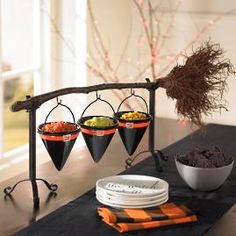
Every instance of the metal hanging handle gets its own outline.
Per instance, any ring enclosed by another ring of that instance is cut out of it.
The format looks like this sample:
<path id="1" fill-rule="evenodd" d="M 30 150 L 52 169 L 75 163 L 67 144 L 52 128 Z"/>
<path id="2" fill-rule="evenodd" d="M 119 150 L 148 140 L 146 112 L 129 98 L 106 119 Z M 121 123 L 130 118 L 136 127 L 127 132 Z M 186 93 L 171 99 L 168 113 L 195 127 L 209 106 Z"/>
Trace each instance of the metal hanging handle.
<path id="1" fill-rule="evenodd" d="M 127 100 L 133 96 L 139 98 L 144 102 L 146 109 L 147 113 L 149 113 L 148 108 L 147 102 L 145 100 L 142 96 L 138 95 L 136 95 L 134 91 L 133 91 L 131 87 L 131 94 L 123 100 L 121 102 L 117 109 L 117 112 L 119 112 L 121 105 Z"/>
<path id="2" fill-rule="evenodd" d="M 86 111 L 90 106 L 98 101 L 101 101 L 109 105 L 113 112 L 114 115 L 115 113 L 115 111 L 112 105 L 107 101 L 103 99 L 102 100 L 100 94 L 99 96 L 97 91 L 96 90 L 96 99 L 87 105 L 86 107 L 82 113 L 80 119 L 81 119 Z"/>
<path id="3" fill-rule="evenodd" d="M 70 112 L 73 118 L 73 123 L 75 124 L 76 123 L 74 115 L 71 109 L 67 106 L 61 103 L 61 99 L 60 102 L 57 96 L 56 100 L 57 98 L 57 105 L 51 109 L 51 110 L 48 114 L 45 119 L 45 122 L 43 123 L 46 123 L 48 118 L 53 111 L 59 106 L 61 106 L 67 108 Z"/>

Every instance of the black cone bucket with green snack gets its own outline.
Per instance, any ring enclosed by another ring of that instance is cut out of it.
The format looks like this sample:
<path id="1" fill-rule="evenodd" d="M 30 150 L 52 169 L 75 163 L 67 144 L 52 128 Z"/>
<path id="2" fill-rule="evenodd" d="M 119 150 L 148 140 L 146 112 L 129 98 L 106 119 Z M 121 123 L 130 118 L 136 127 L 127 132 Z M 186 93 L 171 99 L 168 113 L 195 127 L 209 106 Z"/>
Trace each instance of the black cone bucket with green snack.
<path id="1" fill-rule="evenodd" d="M 116 131 L 117 127 L 117 121 L 114 119 L 110 117 L 104 116 L 85 116 L 87 117 L 82 117 L 79 122 L 80 128 L 81 126 L 81 131 L 89 151 L 94 161 L 97 162 L 101 159 L 112 139 Z M 100 121 L 100 126 L 99 124 Z"/>
<path id="2" fill-rule="evenodd" d="M 75 122 L 75 119 L 73 114 L 71 110 L 66 106 L 60 103 L 56 106 L 50 111 L 46 118 L 44 123 L 38 126 L 38 132 L 52 160 L 54 165 L 59 172 L 64 166 L 69 156 L 77 138 L 79 134 L 80 130 L 78 126 Z M 74 123 L 62 121 L 50 122 L 46 122 L 48 117 L 51 113 L 58 105 L 59 105 L 63 106 L 69 109 L 73 117 Z"/>
<path id="3" fill-rule="evenodd" d="M 128 154 L 131 156 L 134 153 L 143 137 L 144 134 L 151 121 L 151 117 L 148 113 L 148 107 L 146 102 L 143 97 L 137 95 L 132 91 L 131 90 L 131 95 L 125 98 L 120 104 L 115 115 L 115 116 L 118 121 L 118 128 L 119 134 Z M 135 111 L 119 111 L 120 108 L 123 103 L 128 99 L 132 97 L 133 96 L 140 99 L 144 102 L 147 112 Z"/>
<path id="4" fill-rule="evenodd" d="M 82 134 L 89 151 L 94 161 L 94 162 L 98 162 L 102 157 L 111 141 L 116 131 L 118 124 L 117 120 L 112 117 L 100 115 L 88 116 L 83 117 L 83 116 L 85 112 L 91 105 L 99 100 L 100 101 L 104 102 L 110 106 L 114 114 L 115 112 L 113 108 L 110 103 L 102 99 L 97 94 L 97 98 L 87 106 L 84 110 L 78 123 L 80 125 Z"/>
<path id="5" fill-rule="evenodd" d="M 141 141 L 144 134 L 151 121 L 151 116 L 148 114 L 143 112 L 125 111 L 121 111 L 123 112 L 118 112 L 116 113 L 116 117 L 119 123 L 118 124 L 118 128 L 119 134 L 128 154 L 131 155 L 134 153 L 140 142 Z M 129 114 L 138 114 L 136 113 L 140 114 L 144 114 L 143 115 L 142 119 L 137 118 L 129 119 L 122 118 L 124 115 Z"/>

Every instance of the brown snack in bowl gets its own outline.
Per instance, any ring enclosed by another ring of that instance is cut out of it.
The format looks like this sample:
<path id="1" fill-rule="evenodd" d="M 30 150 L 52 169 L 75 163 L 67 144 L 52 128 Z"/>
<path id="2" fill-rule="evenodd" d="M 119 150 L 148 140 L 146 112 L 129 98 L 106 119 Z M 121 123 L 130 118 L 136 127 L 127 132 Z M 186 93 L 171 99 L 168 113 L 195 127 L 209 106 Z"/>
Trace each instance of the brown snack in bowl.
<path id="1" fill-rule="evenodd" d="M 182 155 L 178 154 L 175 156 L 178 161 L 185 165 L 192 166 L 192 167 L 209 168 L 216 168 L 228 165 L 232 163 L 233 159 L 231 156 L 227 155 L 221 150 L 217 147 L 212 148 L 214 149 L 202 149 L 196 148 L 185 155 Z"/>

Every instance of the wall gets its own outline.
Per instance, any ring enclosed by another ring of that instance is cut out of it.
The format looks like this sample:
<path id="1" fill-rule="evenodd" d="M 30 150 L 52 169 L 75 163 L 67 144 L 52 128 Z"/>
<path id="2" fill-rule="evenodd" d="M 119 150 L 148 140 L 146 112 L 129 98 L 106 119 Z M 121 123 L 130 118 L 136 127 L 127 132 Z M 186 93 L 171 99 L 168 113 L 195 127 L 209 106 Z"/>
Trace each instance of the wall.
<path id="1" fill-rule="evenodd" d="M 130 27 L 131 17 L 130 13 L 131 5 L 131 1 L 123 0 L 108 0 L 101 0 L 97 1 L 95 0 L 91 0 L 91 6 L 94 16 L 96 20 L 96 24 L 101 34 L 104 44 L 107 49 L 112 62 L 114 67 L 119 63 L 120 57 L 126 46 L 128 37 L 130 36 Z M 92 51 L 93 56 L 98 63 L 98 67 L 102 67 L 103 65 L 99 56 L 99 52 L 101 51 L 101 47 L 98 50 L 96 40 L 97 36 L 95 36 L 91 21 L 89 19 L 87 28 L 88 32 L 88 45 L 87 50 Z M 95 113 L 99 115 L 112 115 L 112 111 L 106 104 L 98 103 L 90 108 L 86 114 L 90 114 Z M 120 101 L 111 91 L 102 91 L 100 93 L 103 99 L 108 100 L 112 105 L 116 109 Z M 104 80 L 95 76 L 88 71 L 88 85 L 92 85 L 106 82 Z M 118 81 L 123 82 L 127 81 L 127 67 L 122 64 L 118 74 L 120 80 Z M 95 93 L 93 93 L 88 95 L 89 101 L 93 100 L 95 97 Z M 90 63 L 92 59 L 88 56 L 88 62 Z M 121 91 L 115 91 L 119 94 L 121 94 Z M 89 16 L 89 13 L 86 14 Z M 94 64 L 97 66 L 95 62 Z"/>
<path id="2" fill-rule="evenodd" d="M 227 1 L 227 4 L 223 4 L 221 0 L 198 1 L 190 0 L 188 1 L 182 1 L 176 13 L 173 31 L 170 36 L 166 41 L 163 54 L 172 52 L 178 53 L 196 36 L 197 32 L 207 25 L 211 24 L 211 20 L 220 15 L 222 15 L 220 20 L 210 27 L 206 34 L 195 43 L 193 49 L 202 41 L 208 40 L 210 38 L 212 42 L 220 43 L 221 47 L 225 49 L 226 55 L 236 67 L 236 49 L 235 45 L 236 39 L 236 33 L 234 29 L 236 22 L 236 3 L 232 0 Z M 141 25 L 139 19 L 132 19 L 134 13 L 132 1 L 122 0 L 118 1 L 112 0 L 103 0 L 97 1 L 91 0 L 95 16 L 98 21 L 99 27 L 111 53 L 113 61 L 117 61 L 127 41 L 127 37 L 130 37 L 128 48 L 128 52 L 131 56 L 137 54 L 137 48 L 134 43 L 139 35 Z M 228 101 L 228 112 L 224 111 L 220 113 L 215 113 L 205 119 L 206 122 L 212 122 L 236 125 L 236 107 L 234 103 L 236 96 L 233 89 L 236 87 L 236 78 L 229 78 L 228 83 L 228 91 L 225 96 Z M 159 117 L 177 118 L 175 111 L 175 102 L 167 98 L 163 89 L 159 89 L 157 93 L 157 113 Z M 120 76 L 121 81 L 132 81 L 132 69 L 123 65 L 122 72 L 128 76 Z M 102 94 L 116 107 L 119 102 L 110 92 Z M 104 82 L 96 77 L 90 73 L 88 73 L 88 84 L 94 84 Z M 88 45 L 93 45 L 91 33 L 88 36 Z M 148 75 L 144 74 L 139 78 L 139 82 Z M 169 1 L 173 6 L 177 4 L 175 0 Z M 234 10 L 226 14 L 223 13 L 233 9 Z M 141 94 L 148 95 L 144 92 L 140 91 Z M 164 67 L 160 64 L 160 70 Z M 98 112 L 101 108 L 97 108 Z M 168 73 L 168 69 L 165 73 Z"/>

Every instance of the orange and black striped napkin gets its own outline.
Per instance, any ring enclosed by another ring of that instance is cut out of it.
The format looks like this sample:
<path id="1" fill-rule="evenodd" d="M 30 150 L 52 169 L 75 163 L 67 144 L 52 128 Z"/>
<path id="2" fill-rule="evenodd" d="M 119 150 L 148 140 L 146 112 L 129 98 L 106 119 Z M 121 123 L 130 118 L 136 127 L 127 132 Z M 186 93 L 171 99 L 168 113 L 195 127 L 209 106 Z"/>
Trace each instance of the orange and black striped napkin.
<path id="1" fill-rule="evenodd" d="M 152 228 L 165 226 L 170 225 L 179 224 L 197 221 L 197 217 L 191 210 L 186 207 L 182 205 L 178 205 L 174 203 L 167 203 L 154 208 L 144 209 L 124 209 L 106 208 L 104 207 L 98 208 L 98 213 L 102 218 L 104 222 L 113 227 L 120 232 L 124 232 Z"/>

